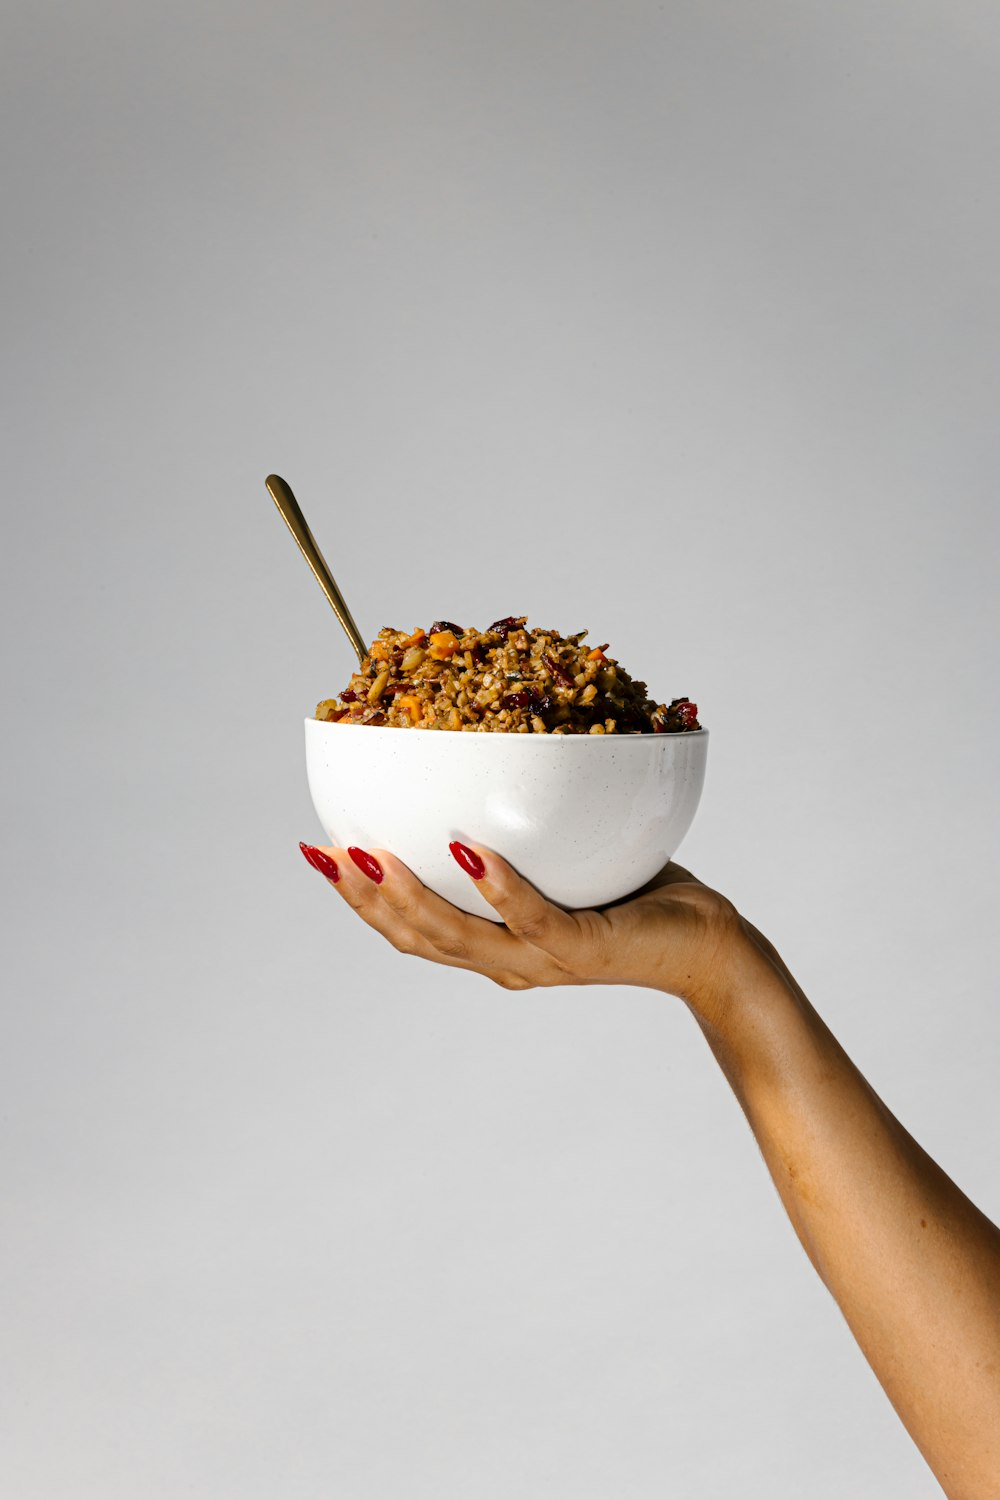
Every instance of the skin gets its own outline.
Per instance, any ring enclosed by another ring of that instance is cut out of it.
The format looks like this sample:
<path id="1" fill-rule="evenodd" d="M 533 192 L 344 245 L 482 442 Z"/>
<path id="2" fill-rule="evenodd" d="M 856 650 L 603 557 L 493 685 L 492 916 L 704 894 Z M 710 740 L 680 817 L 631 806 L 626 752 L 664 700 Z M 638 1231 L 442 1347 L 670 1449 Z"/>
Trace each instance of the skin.
<path id="1" fill-rule="evenodd" d="M 481 974 L 509 991 L 556 985 L 623 983 L 661 990 L 686 1002 L 742 1107 L 797 1235 L 907 1429 L 950 1500 L 995 1500 L 1000 1494 L 1000 1233 L 910 1136 L 884 1105 L 819 1017 L 770 943 L 725 898 L 673 863 L 635 897 L 604 909 L 567 912 L 550 904 L 497 855 L 477 847 L 486 875 L 475 884 L 502 919 L 502 925 L 464 914 L 429 890 L 389 851 L 371 850 L 384 874 L 380 884 L 361 872 L 344 849 L 329 848 L 340 878 L 328 881 L 343 901 L 401 952 Z"/>

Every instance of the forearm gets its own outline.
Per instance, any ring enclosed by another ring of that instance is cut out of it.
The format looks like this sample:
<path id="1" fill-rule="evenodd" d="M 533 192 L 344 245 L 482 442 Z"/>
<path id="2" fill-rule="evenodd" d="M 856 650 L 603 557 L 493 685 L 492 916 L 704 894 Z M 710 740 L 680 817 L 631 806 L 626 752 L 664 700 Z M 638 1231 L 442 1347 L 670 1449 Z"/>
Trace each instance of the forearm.
<path id="1" fill-rule="evenodd" d="M 691 1008 L 746 1115 L 797 1234 L 909 1431 L 952 1500 L 984 1500 L 1000 1493 L 1000 1233 L 913 1140 L 876 1095 L 810 1005 L 770 946 L 747 926 L 726 992 Z"/>
<path id="2" fill-rule="evenodd" d="M 732 904 L 676 865 L 669 865 L 635 898 L 600 911 L 569 912 L 552 904 L 494 852 L 455 843 L 451 853 L 502 920 L 488 923 L 440 901 L 389 851 L 303 850 L 348 904 L 401 951 L 486 974 L 505 989 L 577 983 L 642 984 L 685 996 L 742 1105 L 797 1233 L 901 1416 L 953 1500 L 995 1500 L 1000 1493 L 1000 1235 L 913 1141 L 877 1098 L 808 1003 L 773 949 L 739 917 Z"/>

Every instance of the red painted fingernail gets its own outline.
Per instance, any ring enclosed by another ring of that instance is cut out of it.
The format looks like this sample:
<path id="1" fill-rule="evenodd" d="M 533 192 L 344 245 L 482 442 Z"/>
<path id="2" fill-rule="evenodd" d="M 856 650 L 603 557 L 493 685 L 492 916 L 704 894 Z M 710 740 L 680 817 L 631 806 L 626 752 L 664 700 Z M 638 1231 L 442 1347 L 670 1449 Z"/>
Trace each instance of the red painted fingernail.
<path id="1" fill-rule="evenodd" d="M 299 847 L 304 857 L 313 868 L 336 884 L 340 878 L 338 867 L 335 861 L 320 849 L 300 841 Z"/>
<path id="2" fill-rule="evenodd" d="M 457 841 L 452 841 L 449 845 L 450 852 L 461 868 L 474 879 L 479 880 L 485 876 L 485 866 L 481 858 L 472 849 Z"/>
<path id="3" fill-rule="evenodd" d="M 378 885 L 382 882 L 384 872 L 376 859 L 364 850 L 352 845 L 348 850 L 349 855 L 358 868 L 370 879 Z"/>

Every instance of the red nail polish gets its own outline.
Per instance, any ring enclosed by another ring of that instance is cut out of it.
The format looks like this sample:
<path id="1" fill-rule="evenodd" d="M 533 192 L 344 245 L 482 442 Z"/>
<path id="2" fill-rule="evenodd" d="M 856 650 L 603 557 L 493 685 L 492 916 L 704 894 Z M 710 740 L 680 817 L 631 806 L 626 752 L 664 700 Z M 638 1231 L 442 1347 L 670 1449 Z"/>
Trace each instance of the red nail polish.
<path id="1" fill-rule="evenodd" d="M 303 855 L 311 866 L 328 879 L 335 883 L 339 882 L 340 876 L 336 862 L 321 850 L 300 841 L 299 847 Z"/>
<path id="2" fill-rule="evenodd" d="M 348 850 L 349 855 L 358 868 L 370 879 L 378 885 L 382 882 L 384 873 L 377 860 L 363 849 L 352 845 Z"/>
<path id="3" fill-rule="evenodd" d="M 472 849 L 457 841 L 453 841 L 449 845 L 450 852 L 461 868 L 474 879 L 479 880 L 485 876 L 485 866 L 482 860 Z"/>

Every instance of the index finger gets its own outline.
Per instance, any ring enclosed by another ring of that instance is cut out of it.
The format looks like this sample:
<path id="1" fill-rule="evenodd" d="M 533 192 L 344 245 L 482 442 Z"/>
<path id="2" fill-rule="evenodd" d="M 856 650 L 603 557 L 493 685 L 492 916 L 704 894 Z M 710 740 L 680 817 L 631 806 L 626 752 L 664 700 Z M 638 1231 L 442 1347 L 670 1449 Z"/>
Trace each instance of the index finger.
<path id="1" fill-rule="evenodd" d="M 559 966 L 547 955 L 520 940 L 501 924 L 464 912 L 425 886 L 401 860 L 385 849 L 344 851 L 333 849 L 345 872 L 336 889 L 366 922 L 389 939 L 399 950 L 480 973 L 507 989 L 524 989 L 533 985 L 565 982 Z"/>

